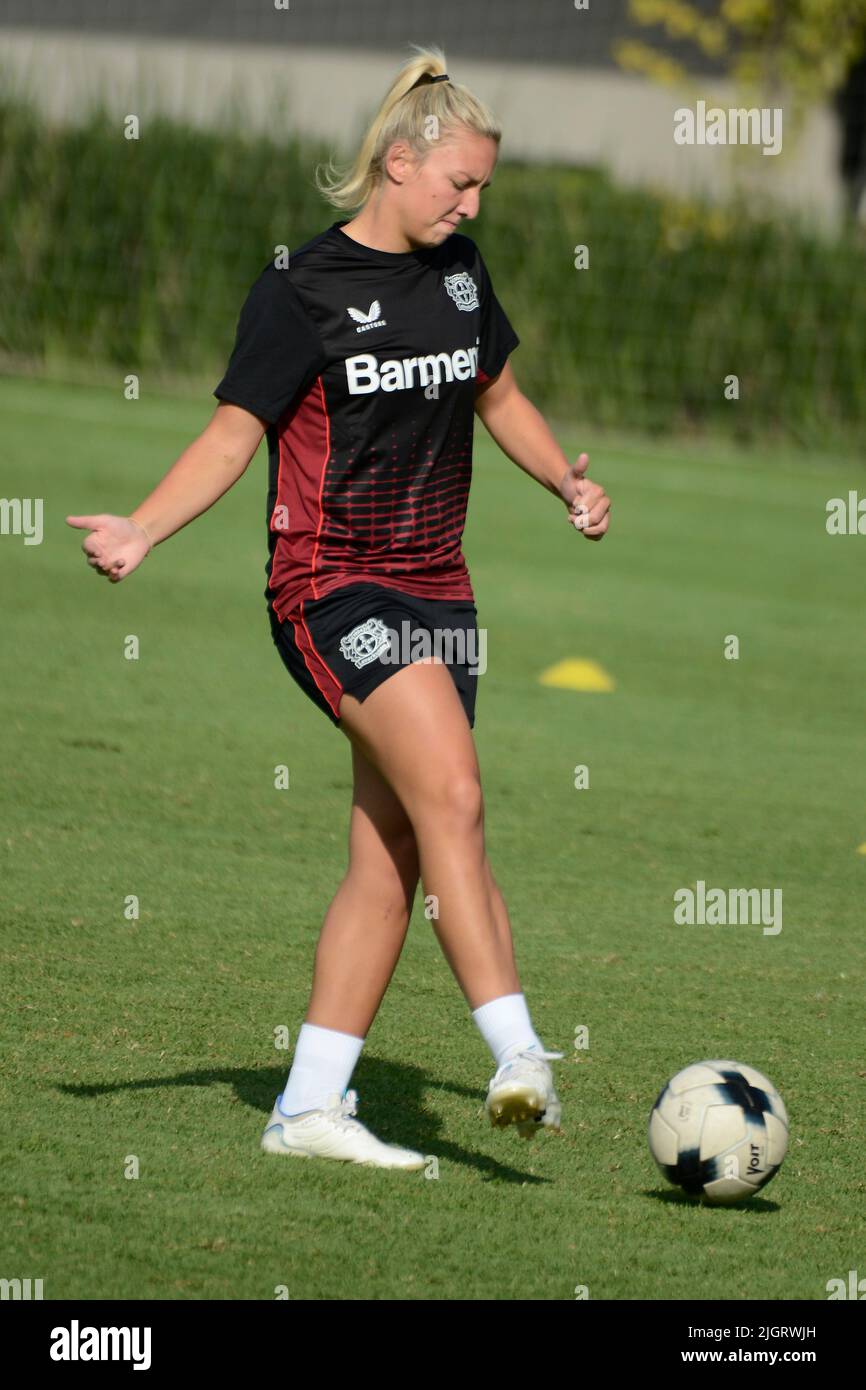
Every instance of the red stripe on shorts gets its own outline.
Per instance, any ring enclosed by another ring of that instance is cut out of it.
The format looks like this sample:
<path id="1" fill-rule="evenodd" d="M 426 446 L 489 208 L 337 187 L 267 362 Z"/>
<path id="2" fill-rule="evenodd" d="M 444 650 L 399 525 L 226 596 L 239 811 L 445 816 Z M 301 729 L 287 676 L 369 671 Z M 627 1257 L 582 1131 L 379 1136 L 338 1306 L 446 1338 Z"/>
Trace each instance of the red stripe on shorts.
<path id="1" fill-rule="evenodd" d="M 294 629 L 296 642 L 309 672 L 336 717 L 339 718 L 339 704 L 344 688 L 315 647 L 304 617 L 304 605 L 302 601 L 299 616 L 291 618 Z"/>

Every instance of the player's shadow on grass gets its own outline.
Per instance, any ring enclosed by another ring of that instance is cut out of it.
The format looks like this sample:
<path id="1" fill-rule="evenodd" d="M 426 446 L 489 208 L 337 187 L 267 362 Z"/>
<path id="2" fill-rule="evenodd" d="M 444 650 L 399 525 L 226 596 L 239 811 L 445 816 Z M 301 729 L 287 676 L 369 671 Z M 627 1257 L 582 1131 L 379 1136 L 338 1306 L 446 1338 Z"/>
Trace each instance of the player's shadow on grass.
<path id="1" fill-rule="evenodd" d="M 518 1167 L 448 1140 L 443 1135 L 441 1118 L 423 1107 L 424 1095 L 445 1091 L 464 1097 L 483 1132 L 492 1133 L 483 1108 L 483 1091 L 452 1082 L 434 1080 L 423 1069 L 372 1057 L 361 1057 L 349 1087 L 359 1093 L 357 1118 L 385 1143 L 396 1143 L 444 1161 L 476 1169 L 487 1182 L 512 1182 L 521 1185 L 544 1185 L 552 1180 L 528 1171 L 528 1166 L 541 1156 L 543 1143 L 556 1142 L 558 1137 L 545 1132 L 526 1142 L 511 1127 L 496 1136 L 504 1145 L 520 1145 Z M 159 1090 L 172 1087 L 208 1087 L 216 1084 L 232 1086 L 238 1099 L 257 1113 L 262 1129 L 286 1080 L 288 1062 L 278 1068 L 215 1068 L 187 1071 L 167 1076 L 115 1082 L 63 1084 L 58 1088 L 67 1095 L 84 1099 L 130 1091 Z"/>
<path id="2" fill-rule="evenodd" d="M 653 1189 L 644 1189 L 641 1194 L 660 1202 L 677 1206 L 699 1207 L 707 1211 L 741 1213 L 747 1210 L 760 1215 L 768 1215 L 782 1210 L 780 1205 L 760 1196 L 751 1197 L 742 1202 L 728 1205 L 708 1203 L 676 1191 Z"/>

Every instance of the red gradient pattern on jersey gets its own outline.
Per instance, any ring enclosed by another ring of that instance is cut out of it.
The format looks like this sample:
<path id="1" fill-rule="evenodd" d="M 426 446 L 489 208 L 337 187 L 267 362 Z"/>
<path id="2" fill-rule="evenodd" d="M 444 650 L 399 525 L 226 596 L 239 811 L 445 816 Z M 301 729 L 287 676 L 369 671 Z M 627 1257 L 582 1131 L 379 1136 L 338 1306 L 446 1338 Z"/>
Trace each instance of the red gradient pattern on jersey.
<path id="1" fill-rule="evenodd" d="M 276 502 L 269 522 L 274 544 L 269 585 L 272 607 L 280 620 L 295 612 L 304 599 L 315 599 L 354 582 L 371 582 L 429 599 L 443 598 L 473 601 L 474 597 L 461 545 L 471 478 L 472 440 L 455 420 L 435 456 L 428 436 L 422 437 L 410 425 L 402 452 L 394 430 L 388 448 L 370 447 L 340 455 L 334 448 L 322 381 L 319 377 L 288 418 L 280 423 Z"/>

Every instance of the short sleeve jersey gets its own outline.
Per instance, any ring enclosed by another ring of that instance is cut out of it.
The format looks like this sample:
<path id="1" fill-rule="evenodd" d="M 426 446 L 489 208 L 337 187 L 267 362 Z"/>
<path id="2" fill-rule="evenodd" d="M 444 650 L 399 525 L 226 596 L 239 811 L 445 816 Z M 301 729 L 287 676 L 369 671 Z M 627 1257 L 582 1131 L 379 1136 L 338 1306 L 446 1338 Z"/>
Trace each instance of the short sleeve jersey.
<path id="1" fill-rule="evenodd" d="M 475 390 L 479 384 L 498 375 L 519 340 L 497 300 L 481 256 L 473 240 L 455 232 L 441 246 L 396 254 L 363 247 L 335 224 L 289 256 L 287 269 L 269 263 L 254 283 L 241 310 L 234 350 L 214 396 L 245 408 L 267 422 L 269 459 L 267 599 L 279 621 L 297 612 L 302 603 L 357 581 L 373 582 L 425 598 L 474 599 L 461 545 L 471 477 Z"/>

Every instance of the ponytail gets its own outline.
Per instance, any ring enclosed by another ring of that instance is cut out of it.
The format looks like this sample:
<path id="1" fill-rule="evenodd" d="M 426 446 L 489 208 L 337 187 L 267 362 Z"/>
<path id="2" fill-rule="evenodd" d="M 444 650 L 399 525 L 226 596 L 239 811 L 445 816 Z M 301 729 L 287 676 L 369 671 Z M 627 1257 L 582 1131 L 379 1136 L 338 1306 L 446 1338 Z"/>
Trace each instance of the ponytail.
<path id="1" fill-rule="evenodd" d="M 460 127 L 500 143 L 501 130 L 493 113 L 466 88 L 448 80 L 432 81 L 447 72 L 444 53 L 438 47 L 420 48 L 415 45 L 417 55 L 408 61 L 397 75 L 367 131 L 351 167 L 341 172 L 332 162 L 316 169 L 315 184 L 320 194 L 336 208 L 355 211 L 363 207 L 382 177 L 384 158 L 394 141 L 405 141 L 421 159 L 429 152 L 432 139 L 439 139 Z"/>

